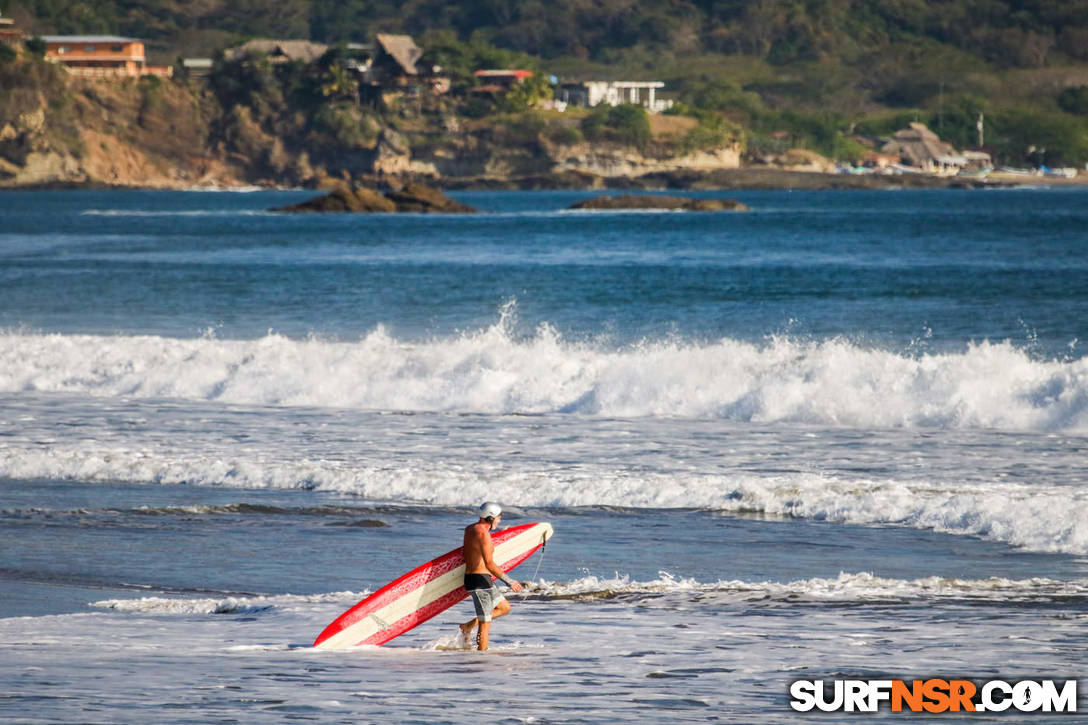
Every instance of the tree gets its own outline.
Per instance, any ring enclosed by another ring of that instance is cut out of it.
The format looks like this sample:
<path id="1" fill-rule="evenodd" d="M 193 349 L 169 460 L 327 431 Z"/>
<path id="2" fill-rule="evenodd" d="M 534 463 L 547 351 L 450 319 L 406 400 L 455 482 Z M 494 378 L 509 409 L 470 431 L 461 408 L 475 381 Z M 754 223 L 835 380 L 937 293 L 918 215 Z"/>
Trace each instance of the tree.
<path id="1" fill-rule="evenodd" d="M 1088 116 L 1088 86 L 1081 86 L 1064 90 L 1057 98 L 1057 102 L 1062 109 L 1071 114 Z"/>
<path id="2" fill-rule="evenodd" d="M 581 127 L 586 139 L 598 141 L 611 141 L 643 149 L 648 144 L 652 137 L 648 114 L 645 108 L 636 104 L 624 104 L 614 107 L 600 106 L 582 121 Z"/>
<path id="3" fill-rule="evenodd" d="M 1030 108 L 1020 108 L 987 115 L 988 139 L 992 128 L 993 143 L 1001 157 L 1013 163 L 1037 163 L 1052 166 L 1081 166 L 1088 161 L 1088 126 L 1082 121 L 1066 114 L 1041 112 Z"/>
<path id="4" fill-rule="evenodd" d="M 47 47 L 45 41 L 40 37 L 37 36 L 26 39 L 25 43 L 26 49 L 33 55 L 39 57 L 44 57 L 46 52 Z"/>
<path id="5" fill-rule="evenodd" d="M 553 89 L 549 80 L 542 74 L 538 72 L 518 83 L 506 93 L 504 103 L 509 110 L 520 113 L 540 106 L 553 98 Z"/>
<path id="6" fill-rule="evenodd" d="M 359 84 L 351 72 L 338 62 L 333 62 L 327 66 L 322 74 L 319 88 L 322 96 L 333 99 L 349 99 L 359 102 Z"/>

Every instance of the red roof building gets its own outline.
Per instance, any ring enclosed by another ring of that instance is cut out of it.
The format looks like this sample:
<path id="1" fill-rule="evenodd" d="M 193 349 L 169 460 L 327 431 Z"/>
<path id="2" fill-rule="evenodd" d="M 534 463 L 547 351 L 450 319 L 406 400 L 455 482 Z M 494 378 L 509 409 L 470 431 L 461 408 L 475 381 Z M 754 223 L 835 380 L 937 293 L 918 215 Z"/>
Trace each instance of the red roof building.
<path id="1" fill-rule="evenodd" d="M 173 69 L 168 66 L 147 66 L 144 43 L 136 39 L 114 36 L 87 35 L 83 36 L 43 36 L 46 46 L 46 59 L 65 65 L 69 72 L 79 75 L 105 77 L 132 77 L 144 75 L 171 77 Z"/>
<path id="2" fill-rule="evenodd" d="M 527 70 L 504 70 L 478 70 L 474 72 L 475 77 L 479 79 L 484 86 L 496 86 L 500 89 L 508 89 L 534 75 L 533 71 Z"/>

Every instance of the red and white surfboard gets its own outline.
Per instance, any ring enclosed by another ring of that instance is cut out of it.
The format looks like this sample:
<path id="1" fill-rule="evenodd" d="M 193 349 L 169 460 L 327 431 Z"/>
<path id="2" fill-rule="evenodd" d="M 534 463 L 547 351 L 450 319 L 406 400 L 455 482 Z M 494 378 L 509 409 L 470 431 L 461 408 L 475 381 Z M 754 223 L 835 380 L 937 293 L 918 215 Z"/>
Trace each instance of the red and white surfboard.
<path id="1" fill-rule="evenodd" d="M 314 642 L 314 647 L 329 649 L 345 649 L 360 645 L 381 645 L 425 622 L 468 596 L 463 584 L 465 564 L 460 547 L 413 570 L 385 586 L 349 609 L 324 629 Z M 553 530 L 550 524 L 541 522 L 524 524 L 493 533 L 494 560 L 505 572 L 526 560 L 552 536 Z"/>

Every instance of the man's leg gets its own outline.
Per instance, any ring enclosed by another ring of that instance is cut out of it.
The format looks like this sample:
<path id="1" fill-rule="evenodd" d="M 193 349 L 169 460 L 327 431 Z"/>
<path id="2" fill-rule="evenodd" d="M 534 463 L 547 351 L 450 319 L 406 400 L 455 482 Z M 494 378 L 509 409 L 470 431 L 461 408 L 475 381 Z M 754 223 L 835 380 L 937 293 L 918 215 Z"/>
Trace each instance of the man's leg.
<path id="1" fill-rule="evenodd" d="M 468 641 L 472 631 L 480 622 L 480 617 L 487 611 L 486 607 L 490 605 L 490 598 L 480 599 L 483 595 L 477 590 L 470 590 L 469 594 L 474 606 L 477 616 L 470 620 L 458 626 L 464 640 Z"/>
<path id="2" fill-rule="evenodd" d="M 488 649 L 489 640 L 490 622 L 481 622 L 479 624 L 479 629 L 477 637 L 477 644 L 478 650 L 483 651 Z M 492 610 L 492 620 L 505 615 L 510 612 L 510 605 L 508 601 L 504 599 Z"/>
<path id="3" fill-rule="evenodd" d="M 477 635 L 477 649 L 480 651 L 484 651 L 488 649 L 489 640 L 490 622 L 484 622 L 479 622 L 479 627 Z"/>

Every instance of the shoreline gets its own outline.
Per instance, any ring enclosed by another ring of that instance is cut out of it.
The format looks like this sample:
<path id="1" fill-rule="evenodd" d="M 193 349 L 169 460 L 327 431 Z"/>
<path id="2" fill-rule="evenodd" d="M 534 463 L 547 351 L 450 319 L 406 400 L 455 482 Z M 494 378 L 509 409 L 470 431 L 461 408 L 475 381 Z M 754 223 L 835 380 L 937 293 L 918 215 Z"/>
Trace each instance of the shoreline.
<path id="1" fill-rule="evenodd" d="M 503 177 L 452 177 L 438 178 L 410 175 L 369 175 L 356 180 L 358 184 L 380 188 L 394 187 L 413 182 L 421 182 L 444 191 L 565 190 L 603 191 L 614 190 L 639 191 L 829 191 L 919 189 L 997 189 L 1043 187 L 1088 187 L 1088 174 L 1071 178 L 1020 175 L 995 172 L 984 178 L 951 176 L 943 177 L 920 174 L 886 175 L 855 175 L 752 167 L 709 171 L 658 172 L 632 177 L 608 177 L 572 172 Z M 328 190 L 327 186 L 305 187 L 279 186 L 266 180 L 243 184 L 195 186 L 191 184 L 163 185 L 110 184 L 96 181 L 55 180 L 15 186 L 0 186 L 0 191 L 108 190 L 193 191 Z"/>

